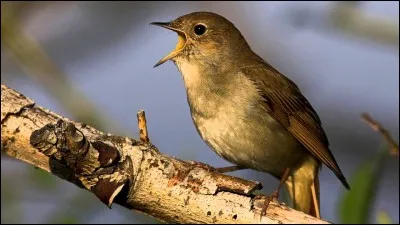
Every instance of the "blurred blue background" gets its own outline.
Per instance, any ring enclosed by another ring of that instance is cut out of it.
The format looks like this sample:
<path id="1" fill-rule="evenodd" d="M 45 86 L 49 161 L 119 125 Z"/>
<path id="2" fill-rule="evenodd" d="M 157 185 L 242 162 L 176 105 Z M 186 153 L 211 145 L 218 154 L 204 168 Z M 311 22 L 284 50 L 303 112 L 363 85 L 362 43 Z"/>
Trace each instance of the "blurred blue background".
<path id="1" fill-rule="evenodd" d="M 368 112 L 385 126 L 398 142 L 399 128 L 399 58 L 398 43 L 387 43 L 345 33 L 330 23 L 329 14 L 334 2 L 39 2 L 30 4 L 21 21 L 21 26 L 25 33 L 39 42 L 50 58 L 64 73 L 70 85 L 86 96 L 98 111 L 113 123 L 103 131 L 138 138 L 136 112 L 143 108 L 146 112 L 150 139 L 162 152 L 181 159 L 201 161 L 217 167 L 229 165 L 210 150 L 197 133 L 191 119 L 181 76 L 172 61 L 153 69 L 156 62 L 174 48 L 177 38 L 174 32 L 148 25 L 155 21 L 168 21 L 187 13 L 205 10 L 221 14 L 235 24 L 255 51 L 297 84 L 319 114 L 331 144 L 331 148 L 346 177 L 350 176 L 361 162 L 378 151 L 383 141 L 381 135 L 375 132 L 359 118 L 362 112 Z M 156 221 L 142 214 L 129 211 L 114 204 L 112 211 L 99 202 L 94 195 L 58 178 L 49 176 L 23 163 L 2 155 L 1 166 L 1 223 L 47 223 L 51 221 L 93 223 L 152 223 Z M 37 104 L 74 119 L 74 112 L 68 109 L 33 75 L 28 74 L 4 52 L 2 42 L 1 71 L 1 82 L 35 100 Z M 379 210 L 387 211 L 394 221 L 399 221 L 399 192 L 398 159 L 394 158 L 386 164 L 374 207 L 374 214 Z M 323 167 L 320 177 L 322 218 L 338 223 L 338 202 L 345 190 L 339 181 L 329 169 Z M 399 2 L 362 2 L 357 8 L 369 15 L 396 21 L 398 33 Z M 231 173 L 244 178 L 261 181 L 265 187 L 263 192 L 270 193 L 279 182 L 269 175 L 247 170 Z M 84 104 L 75 109 L 82 110 Z"/>

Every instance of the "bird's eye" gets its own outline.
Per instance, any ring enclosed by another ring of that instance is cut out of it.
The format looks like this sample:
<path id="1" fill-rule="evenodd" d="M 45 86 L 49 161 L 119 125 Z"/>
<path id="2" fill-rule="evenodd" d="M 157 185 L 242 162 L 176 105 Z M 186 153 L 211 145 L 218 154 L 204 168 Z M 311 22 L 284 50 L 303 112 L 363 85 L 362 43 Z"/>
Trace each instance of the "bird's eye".
<path id="1" fill-rule="evenodd" d="M 194 33 L 197 35 L 202 35 L 206 32 L 207 28 L 202 24 L 197 24 L 194 28 Z"/>

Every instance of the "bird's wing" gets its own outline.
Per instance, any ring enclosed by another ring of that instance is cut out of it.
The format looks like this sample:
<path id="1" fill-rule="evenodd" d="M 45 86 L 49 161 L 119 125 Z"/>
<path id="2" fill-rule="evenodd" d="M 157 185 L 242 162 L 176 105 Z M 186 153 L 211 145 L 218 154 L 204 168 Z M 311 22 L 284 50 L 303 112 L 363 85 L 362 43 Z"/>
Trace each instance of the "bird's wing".
<path id="1" fill-rule="evenodd" d="M 265 107 L 269 114 L 281 123 L 309 152 L 333 171 L 347 189 L 349 189 L 349 186 L 336 161 L 328 146 L 329 146 L 328 140 L 324 131 L 321 125 L 321 121 L 311 105 L 303 95 L 295 84 L 265 61 L 263 63 L 253 67 L 246 67 L 239 69 L 243 74 L 254 83 L 260 92 L 264 99 L 261 103 Z"/>

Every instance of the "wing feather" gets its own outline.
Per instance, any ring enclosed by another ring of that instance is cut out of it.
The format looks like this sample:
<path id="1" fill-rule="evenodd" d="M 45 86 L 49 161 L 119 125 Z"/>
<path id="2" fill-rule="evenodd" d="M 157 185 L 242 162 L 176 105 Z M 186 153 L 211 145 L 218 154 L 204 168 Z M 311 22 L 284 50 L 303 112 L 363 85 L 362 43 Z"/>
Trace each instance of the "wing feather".
<path id="1" fill-rule="evenodd" d="M 349 186 L 336 161 L 328 146 L 329 144 L 327 137 L 322 127 L 320 119 L 311 105 L 303 95 L 295 84 L 270 65 L 264 61 L 264 62 L 256 66 L 241 68 L 241 72 L 249 79 L 252 80 L 264 98 L 263 104 L 270 114 L 277 120 L 313 155 L 333 171 L 345 187 L 349 189 Z"/>

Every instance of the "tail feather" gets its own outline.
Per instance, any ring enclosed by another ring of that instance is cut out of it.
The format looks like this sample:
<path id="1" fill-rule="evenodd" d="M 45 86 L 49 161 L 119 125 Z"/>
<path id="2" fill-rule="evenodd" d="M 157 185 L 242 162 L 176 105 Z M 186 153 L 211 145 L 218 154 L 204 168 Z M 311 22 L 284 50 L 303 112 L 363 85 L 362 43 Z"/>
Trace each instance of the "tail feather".
<path id="1" fill-rule="evenodd" d="M 319 185 L 319 181 L 318 176 L 316 176 L 313 183 L 312 182 L 311 189 L 312 198 L 311 202 L 310 215 L 320 219 L 321 218 L 320 213 L 320 198 Z"/>
<path id="2" fill-rule="evenodd" d="M 293 208 L 315 217 L 320 218 L 320 197 L 319 188 L 318 169 L 321 165 L 311 158 L 311 160 L 306 160 L 300 168 L 292 172 L 285 183 L 286 188 L 293 203 Z"/>

